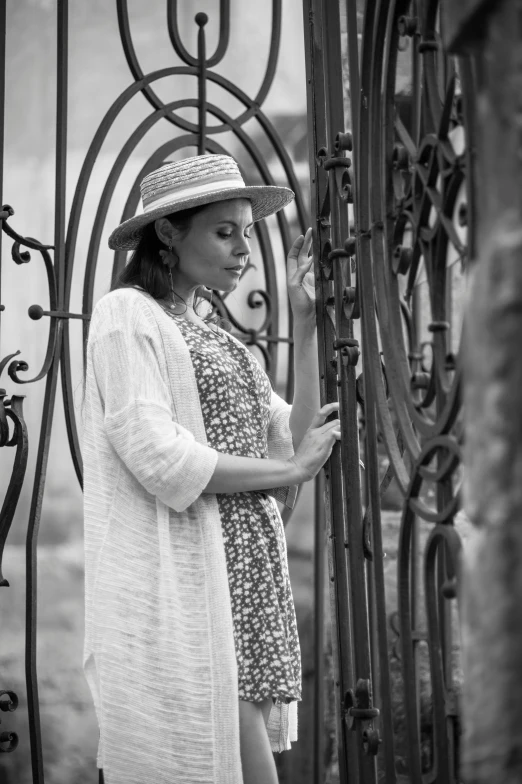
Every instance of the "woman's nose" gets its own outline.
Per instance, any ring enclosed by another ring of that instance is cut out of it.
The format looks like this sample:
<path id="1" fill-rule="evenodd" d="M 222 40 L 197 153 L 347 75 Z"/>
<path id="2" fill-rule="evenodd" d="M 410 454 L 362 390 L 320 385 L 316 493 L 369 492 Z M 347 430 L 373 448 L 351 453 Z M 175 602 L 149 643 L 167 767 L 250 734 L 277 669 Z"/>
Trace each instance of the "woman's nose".
<path id="1" fill-rule="evenodd" d="M 238 245 L 236 253 L 238 255 L 250 255 L 250 245 L 248 240 L 246 237 L 242 237 Z"/>

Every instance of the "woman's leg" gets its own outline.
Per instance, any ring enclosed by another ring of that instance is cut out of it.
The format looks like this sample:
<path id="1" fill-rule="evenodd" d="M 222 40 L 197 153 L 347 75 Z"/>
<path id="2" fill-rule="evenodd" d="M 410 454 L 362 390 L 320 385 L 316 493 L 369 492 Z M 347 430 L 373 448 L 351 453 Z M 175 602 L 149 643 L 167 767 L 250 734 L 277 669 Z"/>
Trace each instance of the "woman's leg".
<path id="1" fill-rule="evenodd" d="M 244 784 L 278 784 L 278 778 L 274 760 L 266 728 L 266 723 L 272 702 L 271 698 L 261 703 L 256 703 L 239 700 L 240 742 L 241 756 Z"/>

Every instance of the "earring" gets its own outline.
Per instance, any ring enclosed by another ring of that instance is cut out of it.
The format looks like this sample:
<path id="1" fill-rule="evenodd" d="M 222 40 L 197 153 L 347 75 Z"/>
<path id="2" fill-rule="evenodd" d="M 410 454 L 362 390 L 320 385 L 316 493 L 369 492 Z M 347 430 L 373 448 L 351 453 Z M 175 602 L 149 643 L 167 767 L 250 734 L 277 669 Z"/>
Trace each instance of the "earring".
<path id="1" fill-rule="evenodd" d="M 171 267 L 175 266 L 178 261 L 177 255 L 173 249 L 172 240 L 169 240 L 168 246 L 168 250 L 163 249 L 159 250 L 159 254 L 162 260 L 162 263 L 168 266 L 170 271 Z"/>

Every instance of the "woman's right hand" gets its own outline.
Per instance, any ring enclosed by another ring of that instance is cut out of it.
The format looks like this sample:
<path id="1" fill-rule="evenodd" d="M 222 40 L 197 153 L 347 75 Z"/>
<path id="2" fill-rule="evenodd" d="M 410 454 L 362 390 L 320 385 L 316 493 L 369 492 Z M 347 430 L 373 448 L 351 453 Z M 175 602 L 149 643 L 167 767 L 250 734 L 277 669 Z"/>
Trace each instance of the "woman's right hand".
<path id="1" fill-rule="evenodd" d="M 297 484 L 311 479 L 317 475 L 331 453 L 335 442 L 341 438 L 340 422 L 338 417 L 326 423 L 327 417 L 339 408 L 339 402 L 324 405 L 315 416 L 309 428 L 306 432 L 294 455 L 290 460 L 298 470 L 300 478 L 296 480 Z"/>

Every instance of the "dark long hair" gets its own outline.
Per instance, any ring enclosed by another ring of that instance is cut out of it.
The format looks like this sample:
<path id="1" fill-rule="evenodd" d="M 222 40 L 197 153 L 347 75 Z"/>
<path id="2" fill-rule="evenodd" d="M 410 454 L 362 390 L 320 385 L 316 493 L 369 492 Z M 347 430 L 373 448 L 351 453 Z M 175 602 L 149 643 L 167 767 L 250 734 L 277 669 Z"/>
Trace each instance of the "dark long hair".
<path id="1" fill-rule="evenodd" d="M 120 273 L 112 285 L 111 290 L 122 288 L 139 286 L 156 299 L 168 299 L 171 295 L 171 287 L 167 266 L 160 261 L 160 250 L 167 250 L 165 245 L 159 238 L 155 229 L 155 222 L 145 225 L 141 238 L 128 263 Z M 190 229 L 193 218 L 204 207 L 198 206 L 165 216 L 182 237 L 186 235 Z"/>

